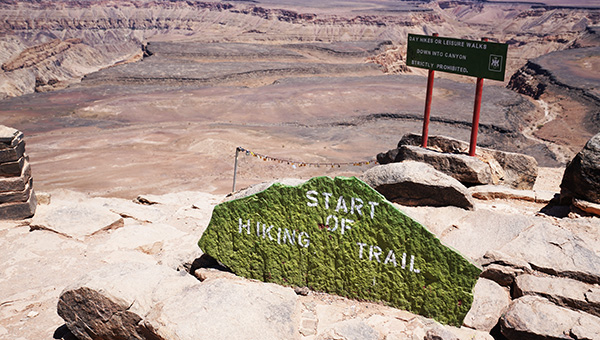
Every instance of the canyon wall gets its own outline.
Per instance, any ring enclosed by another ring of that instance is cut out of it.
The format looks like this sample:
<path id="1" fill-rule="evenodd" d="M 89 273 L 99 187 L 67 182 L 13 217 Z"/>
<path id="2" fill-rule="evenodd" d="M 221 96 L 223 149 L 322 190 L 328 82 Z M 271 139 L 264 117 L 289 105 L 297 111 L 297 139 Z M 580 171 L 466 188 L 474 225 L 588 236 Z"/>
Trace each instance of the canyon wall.
<path id="1" fill-rule="evenodd" d="M 527 60 L 553 51 L 567 48 L 577 40 L 585 43 L 586 29 L 600 21 L 600 11 L 580 9 L 532 7 L 526 4 L 496 4 L 467 1 L 440 1 L 405 4 L 386 4 L 363 2 L 349 2 L 348 6 L 336 8 L 301 2 L 286 10 L 275 4 L 229 2 L 136 0 L 116 1 L 28 1 L 0 0 L 0 98 L 61 88 L 77 82 L 85 75 L 113 65 L 142 59 L 142 47 L 145 42 L 156 40 L 171 41 L 192 40 L 198 42 L 241 42 L 277 44 L 310 42 L 361 41 L 391 41 L 402 54 L 408 33 L 429 34 L 436 32 L 446 36 L 476 39 L 485 36 L 510 44 L 508 69 L 511 74 L 524 65 Z M 403 70 L 398 57 L 382 58 L 384 69 L 391 73 Z"/>

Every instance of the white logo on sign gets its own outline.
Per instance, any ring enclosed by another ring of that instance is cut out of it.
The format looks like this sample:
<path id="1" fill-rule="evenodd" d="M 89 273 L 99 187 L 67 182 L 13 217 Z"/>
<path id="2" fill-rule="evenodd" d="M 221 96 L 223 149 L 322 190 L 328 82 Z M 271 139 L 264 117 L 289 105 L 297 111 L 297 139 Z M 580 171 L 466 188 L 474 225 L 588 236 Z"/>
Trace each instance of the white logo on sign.
<path id="1" fill-rule="evenodd" d="M 503 57 L 499 55 L 492 55 L 494 54 L 490 55 L 489 70 L 492 71 L 497 72 L 501 72 L 502 59 Z"/>

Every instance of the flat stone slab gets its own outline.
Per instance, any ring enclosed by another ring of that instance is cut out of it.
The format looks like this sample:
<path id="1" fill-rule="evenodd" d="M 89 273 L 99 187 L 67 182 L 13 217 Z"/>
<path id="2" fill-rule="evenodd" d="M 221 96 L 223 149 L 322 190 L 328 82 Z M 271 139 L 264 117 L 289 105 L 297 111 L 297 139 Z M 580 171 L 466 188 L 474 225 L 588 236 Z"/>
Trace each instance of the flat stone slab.
<path id="1" fill-rule="evenodd" d="M 361 320 L 351 319 L 338 322 L 321 334 L 321 338 L 330 339 L 354 339 L 375 340 L 379 340 L 378 333 L 365 322 Z"/>
<path id="2" fill-rule="evenodd" d="M 572 203 L 573 206 L 578 209 L 586 213 L 594 215 L 600 217 L 600 204 L 596 203 L 589 202 L 584 200 L 573 198 Z"/>
<path id="3" fill-rule="evenodd" d="M 443 243 L 457 250 L 472 261 L 478 264 L 486 263 L 484 256 L 488 251 L 502 247 L 516 238 L 522 232 L 531 226 L 536 221 L 526 214 L 513 214 L 495 210 L 489 210 L 479 206 L 474 212 L 454 207 L 407 207 L 403 206 L 399 208 L 414 219 L 424 225 L 441 239 Z"/>
<path id="4" fill-rule="evenodd" d="M 533 295 L 541 296 L 560 306 L 584 311 L 595 316 L 600 317 L 600 285 L 594 285 L 567 278 L 547 277 L 543 277 L 526 274 L 517 277 L 515 283 L 515 292 L 516 296 Z"/>
<path id="5" fill-rule="evenodd" d="M 25 155 L 16 161 L 1 163 L 0 166 L 0 177 L 16 177 L 21 175 L 25 163 L 29 161 L 29 157 Z"/>
<path id="6" fill-rule="evenodd" d="M 31 179 L 26 183 L 25 189 L 21 191 L 5 192 L 0 192 L 0 204 L 9 203 L 27 202 L 29 199 L 33 190 L 33 179 L 29 178 Z"/>
<path id="7" fill-rule="evenodd" d="M 200 248 L 239 275 L 249 278 L 286 285 L 305 286 L 313 290 L 329 292 L 348 297 L 376 301 L 386 301 L 392 306 L 405 309 L 449 324 L 460 325 L 473 300 L 472 289 L 481 271 L 455 251 L 443 245 L 432 233 L 397 209 L 380 194 L 358 179 L 318 177 L 298 186 L 287 186 L 276 183 L 266 190 L 244 198 L 222 203 L 215 207 L 210 223 L 199 242 Z"/>
<path id="8" fill-rule="evenodd" d="M 502 333 L 510 340 L 535 339 L 600 339 L 600 318 L 583 312 L 580 312 L 558 306 L 543 298 L 535 296 L 524 296 L 513 301 L 501 321 L 501 325 Z"/>
<path id="9" fill-rule="evenodd" d="M 24 155 L 25 151 L 25 141 L 21 140 L 15 146 L 11 145 L 0 148 L 0 163 L 13 162 L 17 161 Z"/>
<path id="10" fill-rule="evenodd" d="M 498 250 L 502 252 L 525 261 L 535 270 L 555 276 L 565 277 L 593 284 L 600 284 L 600 257 L 595 249 L 589 247 L 585 240 L 567 229 L 548 223 L 535 223 L 531 228 L 524 231 L 512 241 Z"/>
<path id="11" fill-rule="evenodd" d="M 0 193 L 7 192 L 13 192 L 24 191 L 31 178 L 31 168 L 28 161 L 25 161 L 21 175 L 18 177 L 0 177 Z"/>
<path id="12" fill-rule="evenodd" d="M 8 203 L 0 204 L 0 220 L 17 220 L 29 218 L 35 214 L 37 203 L 36 199 L 35 194 L 32 189 L 31 195 L 28 200 L 25 202 Z"/>
<path id="13" fill-rule="evenodd" d="M 502 199 L 511 199 L 528 201 L 533 202 L 537 202 L 536 193 L 532 190 L 519 190 L 512 188 L 504 186 L 496 185 L 483 185 L 481 186 L 476 186 L 469 188 L 469 191 L 474 198 L 485 200 Z"/>
<path id="14" fill-rule="evenodd" d="M 6 146 L 14 146 L 16 142 L 21 140 L 23 135 L 20 131 L 13 128 L 2 125 L 0 125 L 0 143 L 5 145 Z M 4 147 L 0 146 L 0 150 Z"/>
<path id="15" fill-rule="evenodd" d="M 38 212 L 31 222 L 31 227 L 37 229 L 42 229 L 52 231 L 65 236 L 75 238 L 80 240 L 92 235 L 100 231 L 123 226 L 123 220 L 121 216 L 104 207 L 89 202 L 65 201 L 54 200 L 52 209 L 47 208 L 50 206 L 41 206 Z"/>

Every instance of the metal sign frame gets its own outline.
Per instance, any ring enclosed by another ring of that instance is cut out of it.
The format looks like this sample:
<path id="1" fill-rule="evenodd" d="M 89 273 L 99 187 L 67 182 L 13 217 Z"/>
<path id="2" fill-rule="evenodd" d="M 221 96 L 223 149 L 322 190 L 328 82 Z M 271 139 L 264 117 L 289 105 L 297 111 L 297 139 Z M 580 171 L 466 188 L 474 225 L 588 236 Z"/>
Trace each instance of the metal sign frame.
<path id="1" fill-rule="evenodd" d="M 474 107 L 470 145 L 469 156 L 475 156 L 483 85 L 483 78 L 488 79 L 504 81 L 508 44 L 490 42 L 485 38 L 480 41 L 440 37 L 435 33 L 431 36 L 408 34 L 408 41 L 406 65 L 415 67 L 429 69 L 426 95 L 422 139 L 422 147 L 427 148 L 431 101 L 433 89 L 434 71 L 439 71 L 477 77 L 476 93 Z"/>

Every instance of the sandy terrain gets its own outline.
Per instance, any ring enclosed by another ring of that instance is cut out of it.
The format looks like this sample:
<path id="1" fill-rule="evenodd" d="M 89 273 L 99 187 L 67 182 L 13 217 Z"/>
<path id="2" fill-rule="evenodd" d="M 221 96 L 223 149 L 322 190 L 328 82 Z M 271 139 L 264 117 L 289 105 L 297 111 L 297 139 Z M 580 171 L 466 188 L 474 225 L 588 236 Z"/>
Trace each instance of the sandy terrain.
<path id="1" fill-rule="evenodd" d="M 421 131 L 422 125 L 420 119 L 424 84 L 422 78 L 411 76 L 377 76 L 366 78 L 299 78 L 264 87 L 245 88 L 217 87 L 172 89 L 140 87 L 136 91 L 95 86 L 92 96 L 87 88 L 30 96 L 29 100 L 16 99 L 3 105 L 10 105 L 9 123 L 27 132 L 27 147 L 34 171 L 36 189 L 41 191 L 59 187 L 105 196 L 134 197 L 141 193 L 164 193 L 176 190 L 198 190 L 222 194 L 231 190 L 235 147 L 239 146 L 267 156 L 303 162 L 355 162 L 372 160 L 377 153 L 393 148 L 404 133 Z M 439 80 L 430 133 L 448 135 L 467 140 L 470 132 L 469 98 L 472 85 Z M 535 144 L 523 137 L 511 138 L 497 131 L 512 131 L 519 136 L 503 109 L 493 103 L 510 101 L 524 112 L 536 113 L 532 105 L 505 89 L 490 86 L 486 93 L 498 95 L 489 99 L 481 120 L 482 130 L 479 143 L 509 148 L 525 148 Z M 240 160 L 238 179 L 239 186 L 282 177 L 308 177 L 318 175 L 359 174 L 365 167 L 305 167 L 295 169 L 289 165 L 243 156 Z M 43 110 L 30 110 L 30 104 L 45 102 Z M 72 98 L 80 98 L 76 105 L 72 103 Z"/>

